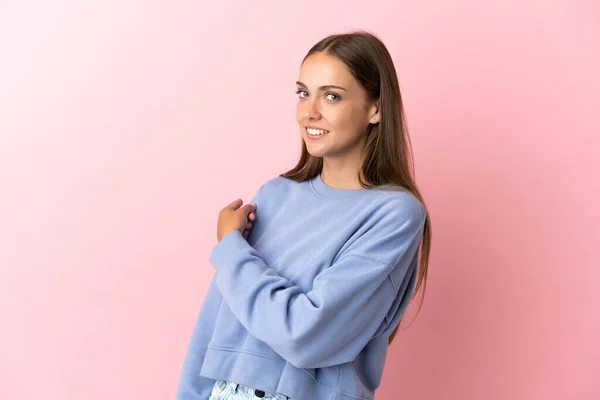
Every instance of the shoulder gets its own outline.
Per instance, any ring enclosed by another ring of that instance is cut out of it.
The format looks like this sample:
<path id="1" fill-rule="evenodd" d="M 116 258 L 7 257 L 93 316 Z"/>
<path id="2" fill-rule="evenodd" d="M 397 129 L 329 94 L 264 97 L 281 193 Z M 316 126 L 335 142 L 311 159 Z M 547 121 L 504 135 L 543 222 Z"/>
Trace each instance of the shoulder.
<path id="1" fill-rule="evenodd" d="M 274 177 L 270 177 L 262 184 L 258 188 L 256 192 L 256 197 L 257 199 L 261 197 L 266 198 L 273 198 L 279 195 L 288 193 L 300 184 L 295 181 L 278 175 Z"/>
<path id="2" fill-rule="evenodd" d="M 368 204 L 362 205 L 364 211 L 356 229 L 340 251 L 339 257 L 354 255 L 365 257 L 379 261 L 388 265 L 394 265 L 406 255 L 412 258 L 412 254 L 421 239 L 426 216 L 425 207 L 416 197 L 406 190 L 386 190 L 374 194 Z"/>
<path id="3" fill-rule="evenodd" d="M 408 224 L 417 229 L 424 223 L 426 216 L 426 209 L 422 202 L 417 199 L 414 195 L 405 189 L 401 188 L 394 188 L 392 189 L 377 189 L 377 194 L 373 196 L 372 202 L 373 212 L 371 217 L 378 226 L 383 228 L 387 226 L 391 229 L 402 228 L 403 225 Z"/>
<path id="4" fill-rule="evenodd" d="M 282 187 L 283 186 L 290 185 L 296 183 L 296 182 L 290 179 L 280 176 L 273 176 L 275 177 L 270 177 L 260 186 L 259 190 L 267 191 L 270 190 L 275 190 Z"/>

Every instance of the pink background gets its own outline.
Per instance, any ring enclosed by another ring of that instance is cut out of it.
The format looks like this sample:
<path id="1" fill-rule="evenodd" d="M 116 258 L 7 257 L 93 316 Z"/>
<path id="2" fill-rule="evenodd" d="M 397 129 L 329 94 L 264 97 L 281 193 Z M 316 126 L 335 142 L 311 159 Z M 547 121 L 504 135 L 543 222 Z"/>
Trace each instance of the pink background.
<path id="1" fill-rule="evenodd" d="M 247 202 L 259 184 L 291 167 L 296 162 L 300 141 L 294 117 L 296 79 L 301 59 L 313 43 L 328 34 L 356 28 L 370 29 L 384 40 L 393 56 L 399 75 L 416 158 L 417 178 L 432 215 L 434 235 L 427 293 L 423 309 L 412 327 L 397 334 L 377 399 L 512 400 L 600 399 L 600 264 L 597 257 L 600 244 L 600 122 L 600 3 L 581 0 L 377 2 L 351 1 L 320 2 L 92 1 L 0 1 L 0 303 L 3 326 L 0 332 L 0 399 L 173 399 L 192 326 L 213 273 L 207 258 L 216 241 L 217 212 L 240 195 Z M 402 326 L 407 326 L 416 310 L 414 302 Z"/>

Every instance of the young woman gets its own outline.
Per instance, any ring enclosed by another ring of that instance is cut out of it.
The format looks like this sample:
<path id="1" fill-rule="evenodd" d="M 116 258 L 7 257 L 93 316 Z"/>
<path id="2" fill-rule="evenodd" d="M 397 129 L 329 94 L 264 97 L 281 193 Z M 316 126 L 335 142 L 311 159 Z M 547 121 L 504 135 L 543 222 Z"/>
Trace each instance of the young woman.
<path id="1" fill-rule="evenodd" d="M 405 124 L 399 86 L 391 56 L 381 41 L 370 33 L 360 31 L 327 37 L 312 47 L 302 62 L 297 87 L 298 100 L 296 116 L 302 140 L 302 152 L 298 164 L 291 170 L 267 181 L 257 191 L 251 203 L 246 205 L 238 198 L 219 213 L 217 232 L 218 243 L 209 256 L 216 273 L 209 288 L 193 332 L 184 364 L 177 395 L 178 399 L 223 400 L 227 399 L 338 400 L 374 399 L 375 391 L 380 384 L 388 347 L 394 337 L 405 309 L 426 279 L 431 236 L 430 218 L 413 177 L 410 143 Z"/>

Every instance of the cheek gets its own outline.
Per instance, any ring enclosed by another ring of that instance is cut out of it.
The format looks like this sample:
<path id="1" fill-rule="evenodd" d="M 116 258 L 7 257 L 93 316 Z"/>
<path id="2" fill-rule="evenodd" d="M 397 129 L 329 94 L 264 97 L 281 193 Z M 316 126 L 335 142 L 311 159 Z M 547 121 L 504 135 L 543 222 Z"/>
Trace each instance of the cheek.
<path id="1" fill-rule="evenodd" d="M 357 110 L 355 110 L 351 107 L 337 107 L 336 109 L 332 109 L 330 113 L 327 114 L 327 117 L 331 124 L 340 129 L 346 132 L 350 133 L 354 131 L 358 122 L 359 118 L 357 116 Z"/>

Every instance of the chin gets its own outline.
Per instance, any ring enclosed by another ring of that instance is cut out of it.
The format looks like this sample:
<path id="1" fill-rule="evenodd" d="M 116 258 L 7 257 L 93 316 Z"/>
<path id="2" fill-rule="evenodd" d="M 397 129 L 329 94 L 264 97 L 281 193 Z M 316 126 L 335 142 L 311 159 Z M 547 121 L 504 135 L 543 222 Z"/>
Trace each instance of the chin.
<path id="1" fill-rule="evenodd" d="M 320 158 L 324 157 L 327 155 L 323 152 L 319 152 L 311 151 L 307 148 L 307 152 L 313 157 Z"/>
<path id="2" fill-rule="evenodd" d="M 327 149 L 324 147 L 320 145 L 315 143 L 310 143 L 313 142 L 309 139 L 303 138 L 303 139 L 305 143 L 307 152 L 312 156 L 315 157 L 323 157 L 327 154 Z"/>

